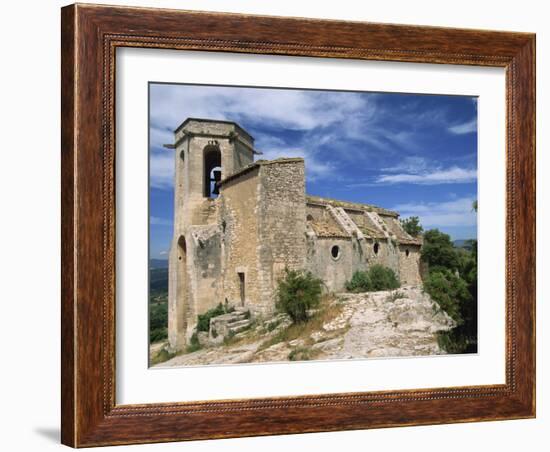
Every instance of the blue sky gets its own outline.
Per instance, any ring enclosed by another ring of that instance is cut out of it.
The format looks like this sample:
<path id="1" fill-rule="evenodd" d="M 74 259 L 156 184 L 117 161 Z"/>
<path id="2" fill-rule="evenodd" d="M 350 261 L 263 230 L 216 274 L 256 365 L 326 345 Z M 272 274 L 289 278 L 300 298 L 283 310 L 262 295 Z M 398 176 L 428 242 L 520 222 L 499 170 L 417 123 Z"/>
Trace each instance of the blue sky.
<path id="1" fill-rule="evenodd" d="M 425 229 L 437 228 L 451 235 L 453 239 L 476 238 L 476 217 L 471 204 L 477 198 L 477 101 L 476 97 L 387 93 L 377 93 L 159 84 L 151 83 L 150 88 L 150 254 L 152 258 L 166 258 L 172 234 L 173 202 L 173 151 L 163 148 L 162 144 L 174 142 L 173 130 L 188 117 L 194 117 L 235 121 L 253 135 L 257 149 L 264 153 L 257 158 L 269 159 L 300 156 L 306 160 L 306 193 L 351 201 L 373 204 L 398 211 L 402 217 L 419 216 Z"/>

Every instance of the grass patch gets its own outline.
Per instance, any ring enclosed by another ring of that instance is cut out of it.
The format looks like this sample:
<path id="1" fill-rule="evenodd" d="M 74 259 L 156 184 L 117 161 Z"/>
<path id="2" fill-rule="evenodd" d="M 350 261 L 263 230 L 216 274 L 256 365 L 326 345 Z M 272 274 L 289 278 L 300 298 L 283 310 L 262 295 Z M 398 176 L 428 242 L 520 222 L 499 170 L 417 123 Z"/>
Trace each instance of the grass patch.
<path id="1" fill-rule="evenodd" d="M 198 337 L 197 332 L 194 332 L 190 339 L 189 343 L 186 348 L 186 353 L 192 353 L 201 349 L 203 347 L 202 346 L 199 341 Z"/>
<path id="2" fill-rule="evenodd" d="M 387 302 L 394 302 L 398 299 L 406 298 L 406 296 L 403 292 L 399 291 L 394 291 L 387 296 L 386 299 Z"/>
<path id="3" fill-rule="evenodd" d="M 307 343 L 313 342 L 310 337 L 313 332 L 321 330 L 324 324 L 336 318 L 343 311 L 343 305 L 339 303 L 335 303 L 331 296 L 326 295 L 322 298 L 319 310 L 305 322 L 298 323 L 294 323 L 283 329 L 262 343 L 258 350 L 264 350 L 276 344 L 283 342 L 288 342 L 300 338 Z"/>

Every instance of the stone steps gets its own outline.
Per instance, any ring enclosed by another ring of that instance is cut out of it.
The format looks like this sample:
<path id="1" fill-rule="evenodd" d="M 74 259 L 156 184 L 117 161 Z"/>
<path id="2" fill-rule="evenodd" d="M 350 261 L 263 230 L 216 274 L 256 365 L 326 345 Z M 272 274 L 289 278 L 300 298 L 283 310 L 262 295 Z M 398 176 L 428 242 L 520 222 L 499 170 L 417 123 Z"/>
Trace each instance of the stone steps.
<path id="1" fill-rule="evenodd" d="M 242 331 L 243 331 L 249 327 L 251 323 L 250 319 L 245 319 L 234 322 L 228 324 L 228 331 L 233 334 L 236 334 Z"/>
<path id="2" fill-rule="evenodd" d="M 210 332 L 209 336 L 216 342 L 223 340 L 223 338 L 229 334 L 234 335 L 245 330 L 250 327 L 251 323 L 249 311 L 243 307 L 236 307 L 234 311 L 211 318 L 210 323 Z M 211 331 L 216 331 L 214 336 Z"/>

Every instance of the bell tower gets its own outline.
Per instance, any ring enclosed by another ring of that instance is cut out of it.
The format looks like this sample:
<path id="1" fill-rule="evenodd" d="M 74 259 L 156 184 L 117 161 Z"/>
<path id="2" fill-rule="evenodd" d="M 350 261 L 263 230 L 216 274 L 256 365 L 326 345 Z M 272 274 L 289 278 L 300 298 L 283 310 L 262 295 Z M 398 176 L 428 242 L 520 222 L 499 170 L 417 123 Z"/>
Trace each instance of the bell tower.
<path id="1" fill-rule="evenodd" d="M 191 233 L 213 225 L 217 220 L 217 206 L 216 199 L 219 194 L 219 182 L 252 163 L 256 154 L 253 137 L 234 122 L 192 118 L 187 118 L 175 131 L 175 143 L 164 146 L 174 150 L 175 168 L 174 193 L 174 233 L 171 246 L 169 260 L 169 340 L 171 348 L 175 350 L 181 349 L 185 344 L 191 325 L 187 325 L 187 319 L 195 316 L 197 297 L 191 289 L 196 271 L 193 257 L 194 241 Z"/>

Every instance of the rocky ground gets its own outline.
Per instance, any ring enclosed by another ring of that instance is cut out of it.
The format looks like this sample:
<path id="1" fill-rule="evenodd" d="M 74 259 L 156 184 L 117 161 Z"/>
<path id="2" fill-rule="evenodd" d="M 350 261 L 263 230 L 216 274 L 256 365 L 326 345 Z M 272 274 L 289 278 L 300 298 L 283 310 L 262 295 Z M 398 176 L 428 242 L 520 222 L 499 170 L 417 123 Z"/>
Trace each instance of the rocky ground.
<path id="1" fill-rule="evenodd" d="M 238 334 L 220 345 L 177 355 L 154 367 L 163 367 L 214 364 L 227 364 L 318 359 L 346 359 L 397 356 L 430 355 L 444 353 L 438 346 L 436 333 L 451 330 L 455 325 L 454 321 L 433 302 L 428 295 L 423 293 L 421 287 L 407 286 L 396 290 L 354 294 L 346 293 L 325 299 L 323 305 L 306 324 L 292 325 L 287 316 L 279 314 L 269 319 L 254 322 L 249 329 Z"/>

